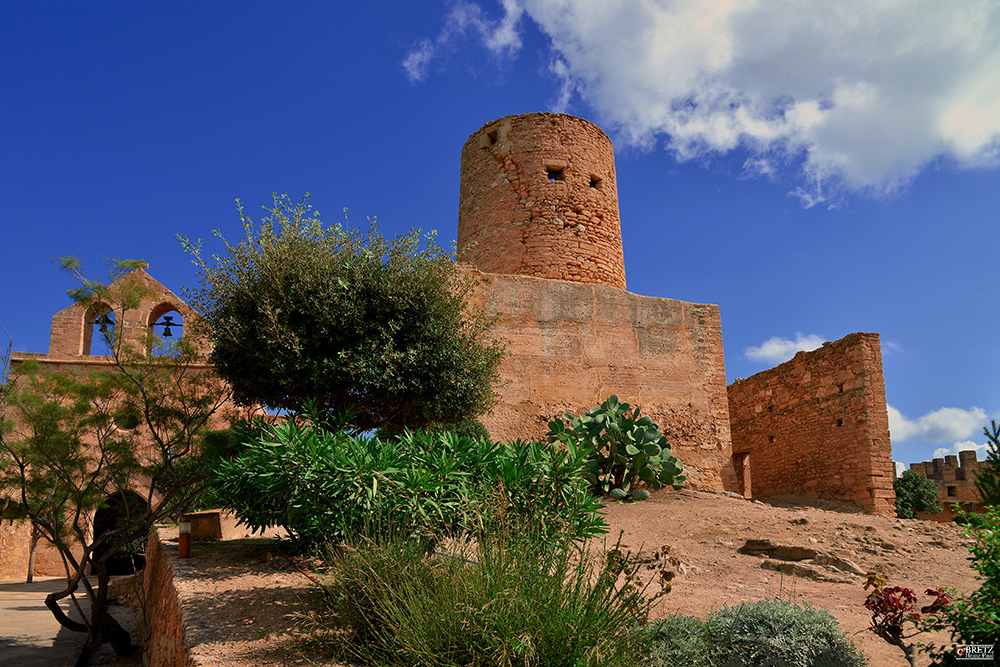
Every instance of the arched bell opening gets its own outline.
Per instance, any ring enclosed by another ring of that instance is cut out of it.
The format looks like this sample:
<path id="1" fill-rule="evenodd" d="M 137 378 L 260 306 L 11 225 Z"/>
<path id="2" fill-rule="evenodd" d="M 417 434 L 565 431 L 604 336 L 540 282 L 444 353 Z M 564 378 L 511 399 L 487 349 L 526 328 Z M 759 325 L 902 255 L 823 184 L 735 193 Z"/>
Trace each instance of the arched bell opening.
<path id="1" fill-rule="evenodd" d="M 133 574 L 143 569 L 145 564 L 146 535 L 138 535 L 124 543 L 120 543 L 120 538 L 112 538 L 112 544 L 104 543 L 97 547 L 93 553 L 94 573 L 98 572 L 98 561 L 114 549 L 103 563 L 104 570 L 112 576 Z M 143 498 L 133 491 L 123 491 L 110 495 L 103 506 L 94 514 L 93 533 L 96 540 L 106 533 L 131 522 L 149 511 L 149 506 Z"/>
<path id="2" fill-rule="evenodd" d="M 84 356 L 98 355 L 103 356 L 111 354 L 112 346 L 114 340 L 117 321 L 113 310 L 107 303 L 99 303 L 90 307 L 85 314 L 83 347 L 80 353 Z"/>
<path id="3" fill-rule="evenodd" d="M 183 338 L 184 318 L 173 304 L 166 303 L 154 308 L 151 312 L 148 324 L 151 334 L 149 351 L 154 355 L 169 353 Z"/>

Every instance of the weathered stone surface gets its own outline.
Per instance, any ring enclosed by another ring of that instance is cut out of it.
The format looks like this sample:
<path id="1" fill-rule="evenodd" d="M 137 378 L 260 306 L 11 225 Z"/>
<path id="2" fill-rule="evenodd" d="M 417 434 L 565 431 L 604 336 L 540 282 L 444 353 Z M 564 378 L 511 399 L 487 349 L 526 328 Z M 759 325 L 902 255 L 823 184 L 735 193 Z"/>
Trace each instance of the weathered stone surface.
<path id="1" fill-rule="evenodd" d="M 862 582 L 862 578 L 836 569 L 820 565 L 812 561 L 793 562 L 767 559 L 761 561 L 761 568 L 777 571 L 790 575 L 825 582 L 857 584 Z"/>
<path id="2" fill-rule="evenodd" d="M 817 564 L 822 565 L 829 565 L 841 571 L 861 576 L 866 574 L 865 570 L 852 561 L 833 555 L 821 552 L 817 554 L 814 559 Z"/>
<path id="3" fill-rule="evenodd" d="M 811 548 L 793 545 L 782 545 L 770 539 L 750 539 L 737 551 L 746 555 L 765 556 L 782 560 L 797 561 L 815 558 L 819 552 Z"/>
<path id="4" fill-rule="evenodd" d="M 500 318 L 493 332 L 506 341 L 508 353 L 499 369 L 506 382 L 498 388 L 500 403 L 481 420 L 495 439 L 543 439 L 551 419 L 564 413 L 581 414 L 616 393 L 621 400 L 637 405 L 658 424 L 668 438 L 674 454 L 684 463 L 692 487 L 722 490 L 724 473 L 730 466 L 729 417 L 719 307 L 637 295 L 607 285 L 588 284 L 515 275 L 478 273 L 478 303 Z"/>
<path id="5" fill-rule="evenodd" d="M 462 259 L 487 272 L 517 274 L 589 283 L 602 283 L 622 288 L 626 286 L 613 148 L 610 140 L 600 128 L 586 120 L 564 114 L 534 113 L 508 116 L 492 121 L 470 136 L 462 150 L 458 240 Z"/>
<path id="6" fill-rule="evenodd" d="M 879 337 L 872 333 L 854 333 L 811 352 L 799 352 L 792 360 L 730 385 L 728 391 L 734 457 L 747 456 L 749 461 L 753 497 L 795 494 L 853 502 L 869 513 L 894 515 L 893 471 Z"/>

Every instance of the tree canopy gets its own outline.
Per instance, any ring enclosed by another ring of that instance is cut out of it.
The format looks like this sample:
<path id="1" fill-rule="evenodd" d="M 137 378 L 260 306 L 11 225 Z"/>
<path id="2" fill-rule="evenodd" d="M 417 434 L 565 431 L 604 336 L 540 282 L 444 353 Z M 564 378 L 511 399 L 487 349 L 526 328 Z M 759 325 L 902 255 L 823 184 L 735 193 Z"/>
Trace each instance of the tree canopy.
<path id="1" fill-rule="evenodd" d="M 232 388 L 234 399 L 241 406 L 261 405 L 298 412 L 311 400 L 321 412 L 353 411 L 352 425 L 358 429 L 411 427 L 456 423 L 487 411 L 495 401 L 494 388 L 504 347 L 489 335 L 490 317 L 468 304 L 474 284 L 456 265 L 453 254 L 438 247 L 433 233 L 422 236 L 418 229 L 387 242 L 372 220 L 366 232 L 346 225 L 325 226 L 306 200 L 295 202 L 287 196 L 276 196 L 266 218 L 256 223 L 239 208 L 244 234 L 237 244 L 224 241 L 225 253 L 203 260 L 201 243 L 179 237 L 201 270 L 201 286 L 187 292 L 188 303 L 200 313 L 214 347 L 209 359 Z"/>
<path id="2" fill-rule="evenodd" d="M 897 516 L 901 518 L 916 518 L 916 512 L 937 513 L 942 509 L 938 501 L 940 496 L 939 487 L 934 481 L 911 470 L 906 470 L 894 480 L 894 489 L 896 496 L 895 503 Z"/>

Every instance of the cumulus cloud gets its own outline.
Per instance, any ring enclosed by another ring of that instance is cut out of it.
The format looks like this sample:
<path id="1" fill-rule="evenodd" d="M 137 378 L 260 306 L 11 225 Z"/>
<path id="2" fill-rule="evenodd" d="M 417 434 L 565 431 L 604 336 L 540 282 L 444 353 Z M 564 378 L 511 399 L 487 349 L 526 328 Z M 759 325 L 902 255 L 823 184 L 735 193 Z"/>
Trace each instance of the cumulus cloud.
<path id="1" fill-rule="evenodd" d="M 954 443 L 951 447 L 943 448 L 939 448 L 934 451 L 933 458 L 942 458 L 949 455 L 956 455 L 961 451 L 973 450 L 977 452 L 977 456 L 980 460 L 985 459 L 985 455 L 989 450 L 989 444 L 985 443 L 980 444 L 970 440 Z"/>
<path id="2" fill-rule="evenodd" d="M 815 334 L 805 335 L 797 332 L 795 340 L 775 336 L 767 340 L 760 345 L 747 348 L 745 352 L 747 358 L 757 361 L 763 361 L 773 363 L 779 363 L 789 360 L 799 351 L 809 351 L 819 348 L 827 340 L 823 337 Z"/>
<path id="3" fill-rule="evenodd" d="M 975 407 L 968 410 L 948 407 L 933 411 L 913 420 L 906 417 L 897 409 L 889 405 L 888 412 L 890 433 L 893 442 L 901 442 L 917 436 L 927 442 L 935 444 L 956 443 L 970 438 L 980 432 L 987 417 L 985 410 Z"/>
<path id="4" fill-rule="evenodd" d="M 748 151 L 747 172 L 767 178 L 790 168 L 798 182 L 790 194 L 807 206 L 836 204 L 838 190 L 890 193 L 905 185 L 929 163 L 942 161 L 965 167 L 996 165 L 1000 156 L 1000 4 L 990 0 L 965 0 L 959 3 L 934 0 L 845 0 L 834 3 L 804 3 L 797 0 L 764 0 L 752 3 L 711 0 L 501 0 L 500 18 L 489 19 L 479 6 L 465 2 L 455 5 L 438 39 L 418 43 L 407 57 L 406 68 L 412 80 L 423 78 L 434 55 L 457 36 L 472 32 L 494 54 L 513 57 L 522 46 L 518 33 L 525 15 L 551 40 L 551 72 L 558 80 L 557 104 L 564 109 L 575 95 L 595 109 L 598 119 L 634 145 L 664 145 L 680 160 L 702 159 L 738 149 Z"/>

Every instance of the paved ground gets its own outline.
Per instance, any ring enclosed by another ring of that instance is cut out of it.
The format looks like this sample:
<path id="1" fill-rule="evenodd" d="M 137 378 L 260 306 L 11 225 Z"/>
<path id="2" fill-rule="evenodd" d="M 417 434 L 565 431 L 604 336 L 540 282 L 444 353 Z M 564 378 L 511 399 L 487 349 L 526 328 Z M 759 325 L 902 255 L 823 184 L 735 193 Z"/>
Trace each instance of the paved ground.
<path id="1" fill-rule="evenodd" d="M 75 665 L 82 651 L 87 638 L 85 634 L 72 632 L 60 626 L 44 603 L 46 595 L 61 588 L 66 579 L 49 577 L 36 577 L 34 583 L 26 584 L 23 580 L 12 580 L 0 581 L 0 665 L 15 667 L 71 667 Z M 64 605 L 64 609 L 69 609 L 69 605 Z"/>

